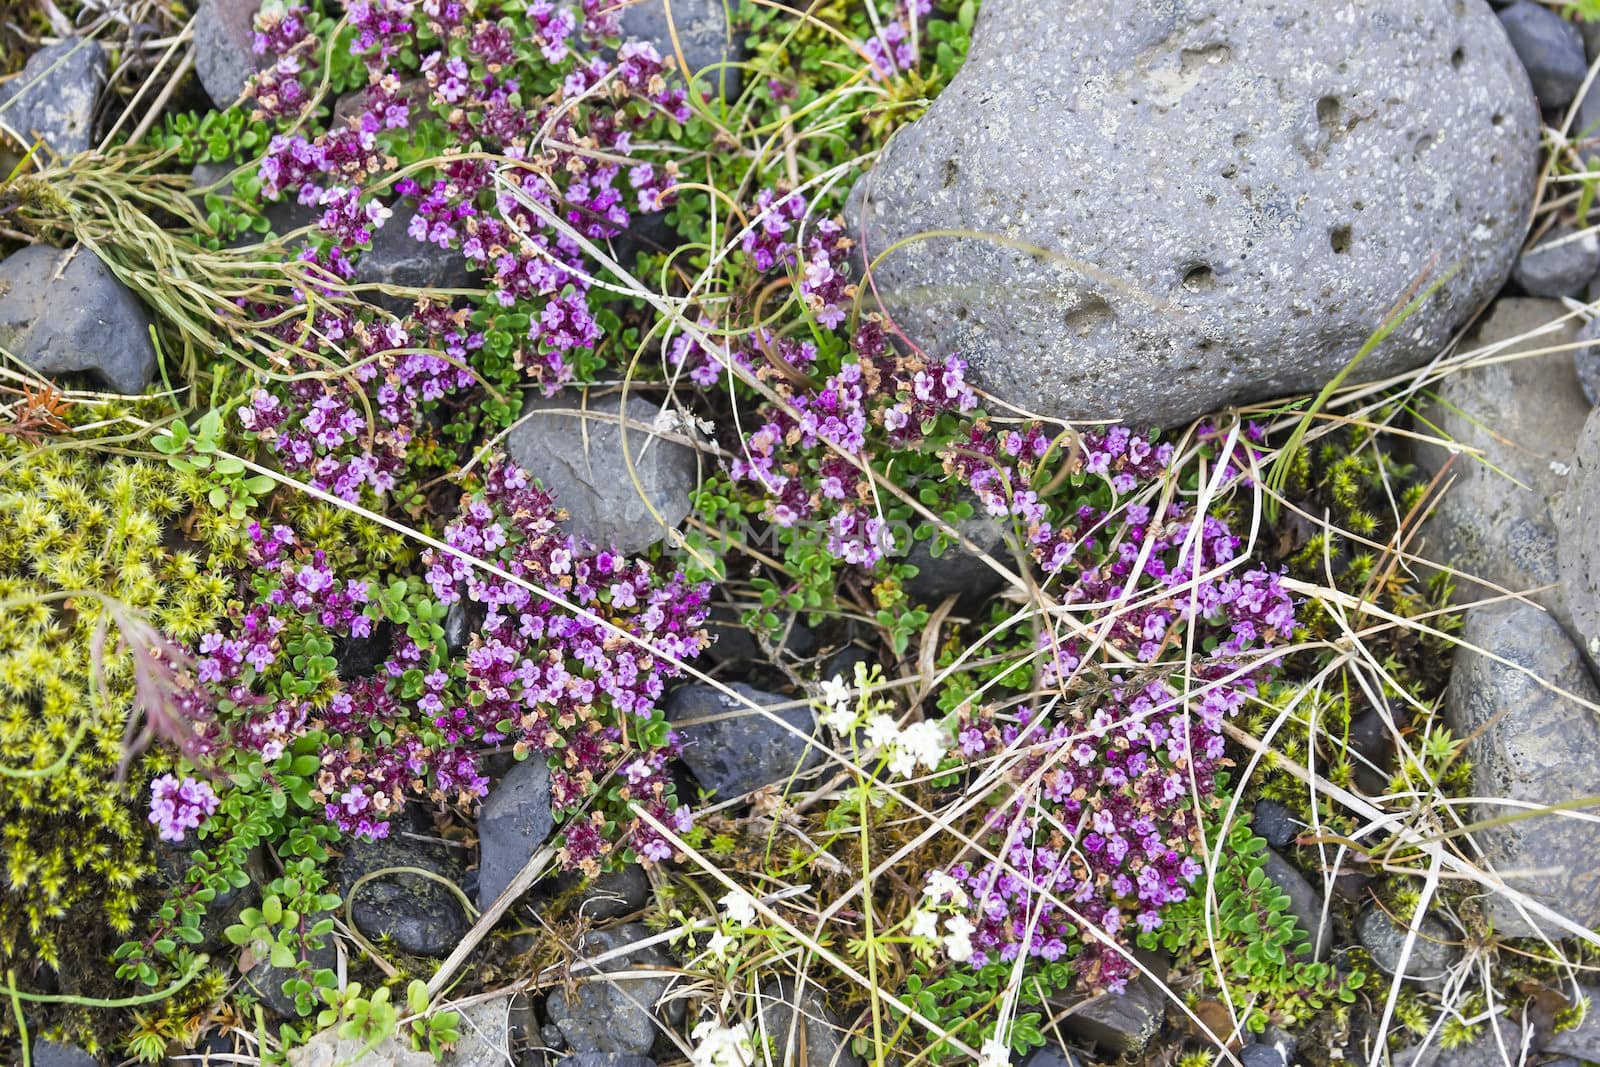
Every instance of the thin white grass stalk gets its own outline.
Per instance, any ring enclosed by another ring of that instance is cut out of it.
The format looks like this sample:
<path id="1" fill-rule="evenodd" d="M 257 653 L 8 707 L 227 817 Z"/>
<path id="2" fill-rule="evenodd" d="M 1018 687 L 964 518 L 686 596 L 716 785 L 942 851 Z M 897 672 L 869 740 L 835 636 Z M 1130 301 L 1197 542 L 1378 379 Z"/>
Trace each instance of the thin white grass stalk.
<path id="1" fill-rule="evenodd" d="M 1428 906 L 1438 887 L 1440 867 L 1443 861 L 1443 851 L 1436 851 L 1432 855 L 1426 878 L 1410 920 L 1380 1017 L 1376 1032 L 1380 1035 L 1388 1034 L 1394 1011 L 1403 987 L 1407 970 Z M 1381 1037 L 1372 1050 L 1367 1067 L 1379 1067 L 1386 1058 L 1387 1049 Z"/>

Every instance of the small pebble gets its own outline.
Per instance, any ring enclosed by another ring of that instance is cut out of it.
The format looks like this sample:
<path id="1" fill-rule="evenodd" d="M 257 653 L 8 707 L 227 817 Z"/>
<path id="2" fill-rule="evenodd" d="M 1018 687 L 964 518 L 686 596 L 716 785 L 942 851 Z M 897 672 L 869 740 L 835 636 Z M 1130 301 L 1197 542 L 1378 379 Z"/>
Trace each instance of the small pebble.
<path id="1" fill-rule="evenodd" d="M 1572 227 L 1563 224 L 1555 227 L 1535 246 L 1520 255 L 1513 270 L 1513 279 L 1529 294 L 1545 297 L 1578 296 L 1600 270 L 1600 237 L 1591 232 L 1577 238 Z"/>
<path id="2" fill-rule="evenodd" d="M 1520 0 L 1498 14 L 1508 38 L 1527 71 L 1541 106 L 1545 108 L 1565 108 L 1574 99 L 1587 73 L 1587 65 L 1583 37 L 1576 25 L 1543 5 L 1525 0 Z"/>

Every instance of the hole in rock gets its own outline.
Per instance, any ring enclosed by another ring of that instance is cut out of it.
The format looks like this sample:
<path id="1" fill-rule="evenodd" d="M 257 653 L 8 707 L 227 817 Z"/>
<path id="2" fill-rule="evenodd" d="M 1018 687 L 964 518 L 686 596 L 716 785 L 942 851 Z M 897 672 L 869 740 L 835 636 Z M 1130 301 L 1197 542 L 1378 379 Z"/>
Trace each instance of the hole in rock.
<path id="1" fill-rule="evenodd" d="M 1182 285 L 1185 290 L 1195 293 L 1209 291 L 1215 288 L 1216 278 L 1214 270 L 1205 264 L 1198 264 L 1187 267 L 1182 278 Z"/>
<path id="2" fill-rule="evenodd" d="M 1341 225 L 1334 228 L 1330 234 L 1330 245 L 1335 254 L 1345 254 L 1349 252 L 1352 246 L 1353 240 L 1352 228 L 1348 225 Z"/>
<path id="3" fill-rule="evenodd" d="M 1065 324 L 1068 330 L 1080 335 L 1084 335 L 1101 326 L 1109 324 L 1115 320 L 1115 315 L 1108 303 L 1100 297 L 1090 297 L 1067 314 L 1065 320 Z"/>

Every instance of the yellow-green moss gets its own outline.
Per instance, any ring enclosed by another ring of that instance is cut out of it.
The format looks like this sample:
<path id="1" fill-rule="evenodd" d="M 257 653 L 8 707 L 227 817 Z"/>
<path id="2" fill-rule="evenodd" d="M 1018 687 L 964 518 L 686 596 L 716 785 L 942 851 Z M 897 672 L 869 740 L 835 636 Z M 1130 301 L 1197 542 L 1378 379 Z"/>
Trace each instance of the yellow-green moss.
<path id="1" fill-rule="evenodd" d="M 64 991 L 91 993 L 110 982 L 107 939 L 131 934 L 142 906 L 141 892 L 153 866 L 142 794 L 152 766 L 166 757 L 154 752 L 120 784 L 115 781 L 133 692 L 132 661 L 100 596 L 111 598 L 141 613 L 179 644 L 189 645 L 213 624 L 223 609 L 228 584 L 204 565 L 199 548 L 181 534 L 191 499 L 180 477 L 164 464 L 73 449 L 31 448 L 8 436 L 0 441 L 0 727 L 0 958 L 16 961 L 18 978 L 26 985 L 53 971 L 51 983 Z M 91 651 L 103 632 L 102 693 L 91 686 Z M 219 544 L 238 536 L 231 530 L 212 537 Z"/>

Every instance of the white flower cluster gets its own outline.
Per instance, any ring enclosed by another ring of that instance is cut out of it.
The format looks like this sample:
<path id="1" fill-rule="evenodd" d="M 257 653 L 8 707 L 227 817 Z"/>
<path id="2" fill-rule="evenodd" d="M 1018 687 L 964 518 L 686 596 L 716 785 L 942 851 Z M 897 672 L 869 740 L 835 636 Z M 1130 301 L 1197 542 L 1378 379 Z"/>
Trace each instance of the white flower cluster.
<path id="1" fill-rule="evenodd" d="M 696 1025 L 691 1036 L 696 1045 L 691 1053 L 691 1061 L 695 1067 L 750 1067 L 754 1060 L 754 1050 L 747 1024 L 741 1022 L 727 1028 L 715 1020 L 706 1020 Z"/>
<path id="2" fill-rule="evenodd" d="M 821 682 L 823 700 L 826 706 L 819 718 L 822 724 L 840 734 L 847 733 L 853 726 L 857 717 L 856 694 L 840 676 L 836 675 Z"/>
<path id="3" fill-rule="evenodd" d="M 930 942 L 941 941 L 945 952 L 954 962 L 966 962 L 973 954 L 971 937 L 976 928 L 964 913 L 941 915 L 937 909 L 944 907 L 964 908 L 968 902 L 966 891 L 957 881 L 943 871 L 934 871 L 929 876 L 923 892 L 927 903 L 911 912 L 908 918 L 910 935 Z M 943 918 L 943 935 L 939 930 Z"/>
<path id="4" fill-rule="evenodd" d="M 897 776 L 908 778 L 914 775 L 918 766 L 930 771 L 936 769 L 951 747 L 951 740 L 943 725 L 936 721 L 920 721 L 901 728 L 893 716 L 882 710 L 866 719 L 865 741 L 869 747 L 887 754 L 889 771 Z M 820 722 L 842 736 L 847 736 L 856 728 L 864 712 L 893 706 L 882 702 L 864 709 L 861 697 L 866 694 L 869 682 L 867 669 L 858 663 L 856 670 L 856 685 L 853 689 L 838 675 L 821 682 Z"/>
<path id="5" fill-rule="evenodd" d="M 930 771 L 935 770 L 948 752 L 951 742 L 942 724 L 936 721 L 922 720 L 901 728 L 892 716 L 880 713 L 868 720 L 866 735 L 869 745 L 879 748 L 888 753 L 888 770 L 899 777 L 911 777 L 919 765 Z"/>

